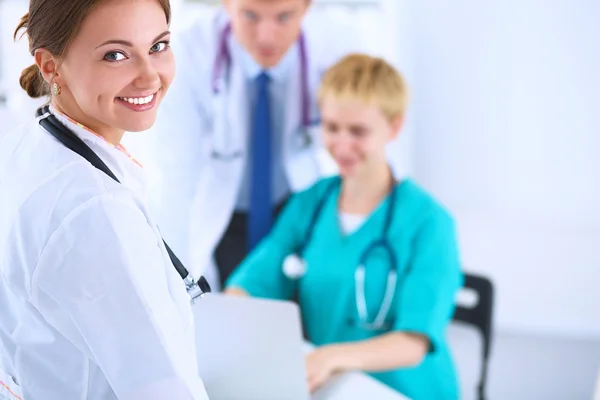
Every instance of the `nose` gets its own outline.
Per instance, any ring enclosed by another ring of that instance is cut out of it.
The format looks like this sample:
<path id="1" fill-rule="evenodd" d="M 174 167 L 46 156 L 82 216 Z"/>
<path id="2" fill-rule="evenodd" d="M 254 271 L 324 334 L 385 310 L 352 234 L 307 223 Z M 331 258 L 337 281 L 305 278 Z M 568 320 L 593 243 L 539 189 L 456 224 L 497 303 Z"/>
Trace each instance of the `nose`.
<path id="1" fill-rule="evenodd" d="M 334 142 L 334 146 L 337 152 L 344 154 L 349 152 L 353 150 L 354 145 L 354 141 L 351 135 L 348 132 L 342 131 L 335 135 Z"/>
<path id="2" fill-rule="evenodd" d="M 141 89 L 154 89 L 160 87 L 160 76 L 157 70 L 153 64 L 151 58 L 142 58 L 137 65 L 138 70 L 136 76 L 136 78 L 133 83 L 134 86 Z"/>
<path id="3" fill-rule="evenodd" d="M 274 21 L 268 20 L 264 20 L 259 23 L 257 30 L 257 39 L 259 43 L 264 44 L 268 44 L 273 42 L 278 35 L 277 30 L 277 25 Z"/>

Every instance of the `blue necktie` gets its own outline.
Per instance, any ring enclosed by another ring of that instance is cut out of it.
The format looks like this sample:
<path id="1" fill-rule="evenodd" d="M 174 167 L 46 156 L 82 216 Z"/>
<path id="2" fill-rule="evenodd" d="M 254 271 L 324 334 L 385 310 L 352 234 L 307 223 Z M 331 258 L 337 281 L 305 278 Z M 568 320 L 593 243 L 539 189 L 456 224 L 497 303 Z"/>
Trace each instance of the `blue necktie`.
<path id="1" fill-rule="evenodd" d="M 259 241 L 268 233 L 272 225 L 271 180 L 272 159 L 271 148 L 271 118 L 269 92 L 269 76 L 263 71 L 256 79 L 257 89 L 253 115 L 251 136 L 250 195 L 250 200 L 248 218 L 248 251 L 254 248 Z"/>

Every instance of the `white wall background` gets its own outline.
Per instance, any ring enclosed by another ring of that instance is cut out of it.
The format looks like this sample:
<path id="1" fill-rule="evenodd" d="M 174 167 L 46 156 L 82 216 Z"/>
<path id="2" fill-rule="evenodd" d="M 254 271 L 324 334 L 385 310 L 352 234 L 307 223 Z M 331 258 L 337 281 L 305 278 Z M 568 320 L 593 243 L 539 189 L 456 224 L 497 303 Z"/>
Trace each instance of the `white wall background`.
<path id="1" fill-rule="evenodd" d="M 600 338 L 600 22 L 600 0 L 525 0 L 444 2 L 429 0 L 413 0 L 410 12 L 413 19 L 416 72 L 416 128 L 414 154 L 416 176 L 450 207 L 458 217 L 464 261 L 467 268 L 491 276 L 497 287 L 497 328 L 507 330 Z"/>
<path id="2" fill-rule="evenodd" d="M 33 117 L 36 107 L 44 101 L 29 99 L 24 91 L 20 88 L 18 80 L 23 69 L 34 62 L 28 51 L 28 43 L 26 37 L 16 43 L 13 39 L 13 33 L 21 18 L 28 10 L 28 0 L 0 0 L 0 91 L 7 96 L 7 103 L 4 107 L 0 107 L 0 133 L 11 128 L 14 124 L 23 122 Z"/>

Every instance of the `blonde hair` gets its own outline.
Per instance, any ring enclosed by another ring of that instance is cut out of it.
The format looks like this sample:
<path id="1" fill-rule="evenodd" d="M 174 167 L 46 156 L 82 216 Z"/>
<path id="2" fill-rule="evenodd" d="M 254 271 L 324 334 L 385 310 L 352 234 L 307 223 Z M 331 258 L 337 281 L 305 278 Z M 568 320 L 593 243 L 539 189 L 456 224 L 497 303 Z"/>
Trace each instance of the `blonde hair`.
<path id="1" fill-rule="evenodd" d="M 402 75 L 391 65 L 383 59 L 363 54 L 352 54 L 344 57 L 326 71 L 321 83 L 318 94 L 318 100 L 320 105 L 326 97 L 341 100 L 356 100 L 378 107 L 390 122 L 404 116 L 408 103 L 408 91 L 406 83 Z"/>

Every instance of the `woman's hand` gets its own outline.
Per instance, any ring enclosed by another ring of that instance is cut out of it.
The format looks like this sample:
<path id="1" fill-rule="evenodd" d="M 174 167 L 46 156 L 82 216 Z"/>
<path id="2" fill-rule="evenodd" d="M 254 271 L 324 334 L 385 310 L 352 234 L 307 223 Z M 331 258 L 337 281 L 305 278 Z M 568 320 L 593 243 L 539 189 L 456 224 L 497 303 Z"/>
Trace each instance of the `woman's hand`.
<path id="1" fill-rule="evenodd" d="M 419 365 L 425 357 L 430 346 L 428 337 L 420 334 L 400 332 L 392 332 L 367 340 L 350 343 L 337 344 L 319 347 L 306 357 L 306 367 L 309 387 L 312 393 L 327 382 L 334 374 L 351 370 L 375 372 L 392 370 Z"/>
<path id="2" fill-rule="evenodd" d="M 236 287 L 232 287 L 224 290 L 223 292 L 225 295 L 240 296 L 249 296 L 248 292 L 240 288 Z"/>
<path id="3" fill-rule="evenodd" d="M 316 349 L 306 357 L 306 369 L 309 388 L 311 393 L 312 393 L 322 386 L 335 374 L 343 370 L 343 366 L 341 365 L 339 352 L 337 348 L 332 346 L 325 346 Z"/>

